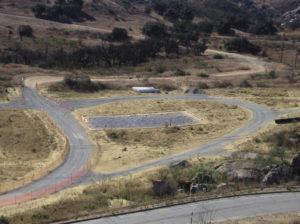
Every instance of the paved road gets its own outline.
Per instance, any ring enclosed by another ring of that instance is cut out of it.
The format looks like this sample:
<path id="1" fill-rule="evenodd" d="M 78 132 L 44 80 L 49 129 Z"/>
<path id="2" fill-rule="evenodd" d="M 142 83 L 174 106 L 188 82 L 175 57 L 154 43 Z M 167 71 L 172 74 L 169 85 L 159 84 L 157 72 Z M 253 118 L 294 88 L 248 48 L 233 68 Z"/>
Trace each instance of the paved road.
<path id="1" fill-rule="evenodd" d="M 44 110 L 62 130 L 68 138 L 70 145 L 70 152 L 65 162 L 59 167 L 46 176 L 34 182 L 16 190 L 0 196 L 0 200 L 2 199 L 9 198 L 16 195 L 21 195 L 26 193 L 38 191 L 47 187 L 50 187 L 69 178 L 87 164 L 90 157 L 95 147 L 89 140 L 84 129 L 72 115 L 71 112 L 61 107 L 54 103 L 50 102 L 42 97 L 33 89 L 25 87 L 24 89 L 24 93 L 26 100 L 19 99 L 7 104 L 0 104 L 0 108 L 28 108 L 40 110 Z"/>
<path id="2" fill-rule="evenodd" d="M 96 175 L 89 172 L 85 177 L 80 180 L 83 182 L 87 182 L 106 179 L 127 175 L 132 173 L 150 168 L 155 166 L 168 165 L 176 161 L 199 156 L 212 155 L 223 155 L 229 153 L 223 150 L 224 146 L 244 136 L 246 136 L 258 130 L 267 123 L 275 119 L 279 115 L 290 111 L 276 111 L 248 102 L 231 99 L 213 98 L 206 95 L 196 94 L 194 95 L 156 95 L 146 96 L 124 97 L 109 99 L 78 100 L 64 101 L 64 102 L 69 104 L 75 108 L 83 108 L 91 106 L 100 105 L 113 102 L 117 102 L 126 100 L 149 99 L 157 98 L 162 99 L 162 98 L 175 99 L 204 100 L 210 100 L 219 102 L 239 105 L 249 109 L 249 110 L 253 112 L 253 118 L 247 125 L 240 129 L 228 134 L 227 136 L 221 138 L 203 145 L 194 149 L 175 155 L 171 156 L 152 162 L 146 163 L 137 167 L 133 167 L 120 171 L 108 174 L 100 174 Z"/>
<path id="3" fill-rule="evenodd" d="M 76 108 L 80 108 L 125 100 L 148 99 L 159 98 L 201 100 L 211 100 L 224 103 L 235 104 L 245 107 L 253 112 L 254 118 L 244 127 L 224 137 L 183 153 L 165 158 L 152 162 L 120 171 L 104 175 L 100 174 L 96 175 L 89 172 L 75 184 L 79 184 L 97 180 L 101 180 L 120 176 L 124 176 L 134 172 L 141 171 L 155 166 L 166 165 L 176 161 L 199 156 L 212 155 L 217 155 L 226 154 L 222 147 L 239 138 L 255 132 L 265 124 L 273 120 L 279 115 L 288 111 L 274 111 L 258 105 L 247 102 L 243 102 L 238 100 L 229 99 L 211 98 L 205 95 L 153 95 L 149 96 L 125 97 L 109 99 L 88 100 L 66 101 L 65 102 Z M 43 189 L 68 178 L 86 164 L 90 157 L 95 146 L 89 141 L 85 131 L 82 127 L 69 111 L 53 103 L 46 100 L 42 97 L 34 90 L 30 88 L 24 88 L 24 94 L 27 101 L 18 100 L 14 101 L 9 104 L 1 104 L 0 108 L 12 108 L 16 107 L 23 108 L 43 109 L 65 133 L 69 140 L 71 147 L 70 153 L 66 161 L 58 168 L 43 178 L 24 187 L 0 196 L 0 200 L 9 197 Z"/>
<path id="4" fill-rule="evenodd" d="M 141 212 L 98 219 L 87 221 L 78 222 L 76 223 L 93 224 L 171 224 L 190 224 L 192 218 L 192 223 L 208 223 L 208 221 L 222 221 L 232 219 L 239 219 L 248 217 L 252 217 L 269 214 L 296 211 L 300 211 L 300 193 L 282 193 L 278 194 L 271 194 L 252 196 L 246 196 L 231 198 L 211 200 L 164 208 Z"/>

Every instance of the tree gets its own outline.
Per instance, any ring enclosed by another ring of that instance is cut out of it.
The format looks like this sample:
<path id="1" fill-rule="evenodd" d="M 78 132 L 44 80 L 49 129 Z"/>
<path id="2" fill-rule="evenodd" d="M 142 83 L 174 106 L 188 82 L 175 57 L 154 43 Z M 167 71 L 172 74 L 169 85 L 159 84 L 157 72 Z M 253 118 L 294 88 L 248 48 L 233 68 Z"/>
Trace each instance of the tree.
<path id="1" fill-rule="evenodd" d="M 172 22 L 174 22 L 178 20 L 180 15 L 179 14 L 177 10 L 173 8 L 169 8 L 171 9 L 168 9 L 166 13 L 165 12 L 164 17 L 168 20 Z"/>
<path id="2" fill-rule="evenodd" d="M 129 38 L 127 30 L 123 28 L 114 28 L 108 38 L 111 41 L 127 41 Z"/>
<path id="3" fill-rule="evenodd" d="M 234 32 L 231 28 L 231 23 L 229 21 L 223 20 L 219 20 L 218 22 L 217 20 L 216 27 L 218 34 L 225 35 L 229 35 L 234 34 Z"/>
<path id="4" fill-rule="evenodd" d="M 196 56 L 199 56 L 206 51 L 207 47 L 206 45 L 206 41 L 204 41 L 206 40 L 202 41 L 202 43 L 196 42 L 198 43 L 193 44 L 192 49 L 193 47 L 193 51 Z"/>
<path id="5" fill-rule="evenodd" d="M 254 34 L 261 35 L 272 35 L 276 33 L 277 31 L 276 27 L 274 25 L 273 21 L 267 21 L 265 22 L 258 22 L 254 25 L 250 27 L 249 31 Z"/>
<path id="6" fill-rule="evenodd" d="M 37 4 L 36 5 L 32 7 L 32 12 L 34 13 L 35 17 L 40 18 L 42 18 L 43 17 L 45 12 L 46 12 L 47 6 L 43 4 L 39 3 Z"/>
<path id="7" fill-rule="evenodd" d="M 22 40 L 24 36 L 28 37 L 32 37 L 33 35 L 33 28 L 32 30 L 31 26 L 27 25 L 19 25 L 18 30 L 19 35 L 21 40 Z"/>
<path id="8" fill-rule="evenodd" d="M 167 55 L 170 54 L 178 54 L 179 52 L 179 46 L 178 42 L 172 39 L 170 40 L 166 40 L 164 44 L 165 51 Z"/>
<path id="9" fill-rule="evenodd" d="M 198 30 L 200 33 L 211 34 L 213 30 L 214 27 L 212 23 L 207 21 L 202 21 L 204 22 L 200 22 L 197 24 Z"/>
<path id="10" fill-rule="evenodd" d="M 255 45 L 250 42 L 245 38 L 233 38 L 233 39 L 225 41 L 224 44 L 224 48 L 225 46 L 226 51 L 236 51 L 242 53 L 250 53 L 255 55 L 259 53 L 261 50 L 261 48 L 259 46 Z"/>
<path id="11" fill-rule="evenodd" d="M 155 0 L 152 4 L 153 9 L 159 14 L 162 15 L 165 13 L 168 7 L 166 3 L 160 0 Z"/>
<path id="12" fill-rule="evenodd" d="M 162 38 L 166 38 L 168 35 L 166 27 L 163 23 L 155 22 L 147 22 L 144 26 L 142 30 L 143 34 L 144 34 L 149 37 L 153 38 L 157 38 L 161 39 Z"/>

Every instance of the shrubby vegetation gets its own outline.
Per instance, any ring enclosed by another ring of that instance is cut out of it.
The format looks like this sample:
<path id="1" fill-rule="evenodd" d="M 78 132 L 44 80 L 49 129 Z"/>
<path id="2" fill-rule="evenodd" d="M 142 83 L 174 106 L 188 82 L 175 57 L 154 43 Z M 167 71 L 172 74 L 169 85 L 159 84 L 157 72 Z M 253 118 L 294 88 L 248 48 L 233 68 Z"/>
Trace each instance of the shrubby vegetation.
<path id="1" fill-rule="evenodd" d="M 242 53 L 250 53 L 255 55 L 259 53 L 261 50 L 261 48 L 259 46 L 255 45 L 250 42 L 245 38 L 233 38 L 233 39 L 225 41 L 224 42 L 224 46 L 227 51 L 236 51 Z"/>
<path id="2" fill-rule="evenodd" d="M 126 29 L 122 28 L 117 28 L 117 27 L 113 29 L 111 33 L 107 35 L 105 39 L 112 42 L 119 42 L 128 41 L 130 38 Z"/>
<path id="3" fill-rule="evenodd" d="M 93 18 L 82 11 L 83 4 L 83 0 L 55 0 L 55 2 L 53 6 L 48 6 L 44 4 L 39 3 L 35 5 L 32 7 L 32 11 L 35 15 L 38 18 L 56 21 L 63 22 L 71 22 L 72 20 L 79 21 L 86 19 L 93 20 Z"/>
<path id="4" fill-rule="evenodd" d="M 21 41 L 24 36 L 29 37 L 33 37 L 33 28 L 32 30 L 31 26 L 27 25 L 20 25 L 18 28 L 18 33 L 20 37 Z"/>

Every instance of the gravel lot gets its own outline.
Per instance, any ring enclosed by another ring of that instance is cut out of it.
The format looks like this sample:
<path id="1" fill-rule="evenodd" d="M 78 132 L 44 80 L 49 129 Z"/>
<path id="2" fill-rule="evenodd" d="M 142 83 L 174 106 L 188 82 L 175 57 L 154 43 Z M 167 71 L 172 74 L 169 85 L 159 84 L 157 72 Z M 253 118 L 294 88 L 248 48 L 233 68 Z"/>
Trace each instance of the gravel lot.
<path id="1" fill-rule="evenodd" d="M 136 128 L 149 128 L 162 127 L 166 126 L 166 124 L 170 126 L 174 126 L 193 125 L 198 123 L 196 120 L 188 116 L 181 112 L 172 112 L 174 113 L 158 114 L 141 115 L 119 116 L 104 116 L 94 117 L 88 118 L 88 124 L 91 129 L 96 130 L 101 130 L 107 128 L 111 129 L 115 128 L 119 129 Z"/>

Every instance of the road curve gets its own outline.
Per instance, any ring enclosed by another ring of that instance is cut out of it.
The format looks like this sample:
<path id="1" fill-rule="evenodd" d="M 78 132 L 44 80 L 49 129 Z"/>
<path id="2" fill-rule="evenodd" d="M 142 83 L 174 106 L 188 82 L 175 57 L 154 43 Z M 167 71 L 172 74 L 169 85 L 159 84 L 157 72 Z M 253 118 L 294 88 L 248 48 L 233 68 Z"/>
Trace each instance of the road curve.
<path id="1" fill-rule="evenodd" d="M 277 111 L 266 108 L 253 103 L 232 99 L 213 98 L 206 95 L 198 94 L 193 95 L 157 95 L 147 96 L 125 97 L 106 99 L 83 100 L 63 101 L 75 108 L 83 108 L 91 106 L 100 105 L 115 102 L 143 99 L 175 99 L 198 100 L 207 100 L 238 105 L 249 109 L 253 114 L 253 119 L 243 127 L 219 139 L 210 142 L 193 149 L 184 152 L 180 154 L 174 155 L 151 162 L 146 163 L 139 166 L 133 167 L 117 172 L 106 174 L 94 174 L 90 173 L 80 180 L 83 182 L 88 182 L 97 180 L 101 180 L 128 175 L 132 173 L 140 171 L 157 166 L 168 165 L 176 161 L 200 156 L 215 155 L 225 155 L 229 153 L 223 150 L 224 146 L 240 138 L 255 132 L 261 128 L 261 127 L 275 119 L 277 116 L 289 112 L 287 111 Z"/>
<path id="2" fill-rule="evenodd" d="M 19 196 L 33 192 L 37 192 L 50 187 L 54 186 L 68 179 L 83 168 L 88 162 L 95 148 L 94 144 L 88 140 L 88 137 L 84 129 L 73 116 L 70 111 L 61 107 L 56 104 L 49 101 L 42 97 L 33 89 L 25 87 L 24 90 L 25 101 L 21 99 L 15 100 L 8 104 L 1 104 L 0 108 L 28 108 L 40 110 L 44 110 L 65 134 L 69 141 L 70 147 L 70 152 L 65 162 L 60 166 L 42 178 L 25 186 L 0 196 L 0 206 L 1 204 L 1 200 L 4 201 L 12 197 Z"/>
<path id="3" fill-rule="evenodd" d="M 300 210 L 300 192 L 295 192 L 291 193 L 287 193 L 265 194 L 248 196 L 234 197 L 210 200 L 162 208 L 121 215 L 83 221 L 67 222 L 65 224 L 75 223 L 90 224 L 142 224 L 179 224 L 202 223 L 206 223 L 229 220 L 232 219 L 239 219 L 277 213 L 291 212 Z"/>
<path id="4" fill-rule="evenodd" d="M 88 137 L 84 129 L 72 115 L 70 111 L 58 106 L 58 105 L 49 101 L 42 97 L 33 89 L 25 87 L 24 90 L 25 101 L 19 99 L 7 104 L 0 104 L 0 108 L 31 108 L 45 111 L 62 130 L 66 135 L 69 140 L 71 147 L 69 156 L 63 164 L 46 176 L 34 182 L 16 190 L 0 196 L 0 202 L 4 199 L 32 192 L 38 191 L 47 187 L 53 186 L 54 184 L 69 178 L 84 166 L 88 162 L 95 147 L 88 139 Z M 127 100 L 146 99 L 164 99 L 162 98 L 175 99 L 208 100 L 239 105 L 249 109 L 253 114 L 253 119 L 244 127 L 224 137 L 203 145 L 197 148 L 180 154 L 174 155 L 152 162 L 147 163 L 142 165 L 117 172 L 103 175 L 101 174 L 93 174 L 90 172 L 83 176 L 76 184 L 86 183 L 91 181 L 107 179 L 120 176 L 125 176 L 131 173 L 141 171 L 156 166 L 167 165 L 175 161 L 199 156 L 227 154 L 223 149 L 225 145 L 239 138 L 250 134 L 256 131 L 267 123 L 273 120 L 279 115 L 286 112 L 271 110 L 253 103 L 230 99 L 212 98 L 205 95 L 153 95 L 151 96 L 123 97 L 119 98 L 90 100 L 64 101 L 75 108 L 80 108 L 114 102 Z"/>

